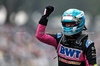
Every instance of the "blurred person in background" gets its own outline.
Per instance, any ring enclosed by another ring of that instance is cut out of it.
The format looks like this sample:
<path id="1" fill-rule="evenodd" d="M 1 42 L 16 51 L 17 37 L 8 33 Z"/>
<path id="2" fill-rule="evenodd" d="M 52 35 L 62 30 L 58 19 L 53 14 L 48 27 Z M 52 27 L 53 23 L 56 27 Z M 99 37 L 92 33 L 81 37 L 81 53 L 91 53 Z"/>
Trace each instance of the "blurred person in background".
<path id="1" fill-rule="evenodd" d="M 27 45 L 28 45 L 28 52 L 30 52 L 30 58 L 29 56 L 28 61 L 29 65 L 27 66 L 49 66 L 49 60 L 47 55 L 46 54 L 45 50 L 40 47 L 42 46 L 37 45 L 37 42 L 36 41 L 34 42 L 35 39 L 33 37 Z"/>
<path id="2" fill-rule="evenodd" d="M 33 61 L 34 65 L 39 66 L 49 66 L 49 61 L 44 51 L 45 50 L 40 49 L 42 48 L 36 47 L 35 47 L 32 52 L 32 53 L 34 56 L 34 57 Z M 31 58 L 31 60 L 32 60 L 32 59 Z M 31 63 L 32 63 L 32 62 L 31 61 Z"/>
<path id="3" fill-rule="evenodd" d="M 100 53 L 99 48 L 100 50 L 100 43 L 99 45 L 100 41 L 100 33 L 98 33 L 100 32 L 96 33 L 94 39 L 95 45 L 97 52 L 96 56 L 97 55 L 98 66 L 100 66 Z"/>
<path id="4" fill-rule="evenodd" d="M 88 39 L 88 35 L 82 33 L 82 30 L 86 30 L 85 23 L 85 15 L 83 11 L 76 9 L 69 9 L 67 10 L 63 13 L 61 21 L 63 29 L 63 33 L 50 34 L 46 34 L 45 31 L 47 24 L 49 15 L 54 11 L 54 7 L 52 6 L 47 6 L 45 9 L 44 13 L 39 22 L 38 29 L 37 27 L 36 35 L 37 39 L 44 43 L 45 43 L 52 46 L 56 48 L 58 56 L 58 66 L 97 66 L 96 59 L 96 50 L 94 44 L 94 42 Z"/>

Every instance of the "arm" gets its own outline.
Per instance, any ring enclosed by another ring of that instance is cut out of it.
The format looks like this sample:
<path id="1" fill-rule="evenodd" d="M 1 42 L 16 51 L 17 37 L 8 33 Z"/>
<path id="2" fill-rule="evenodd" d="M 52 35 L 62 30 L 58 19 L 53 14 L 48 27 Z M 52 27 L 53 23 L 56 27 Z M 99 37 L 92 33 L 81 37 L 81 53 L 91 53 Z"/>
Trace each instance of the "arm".
<path id="1" fill-rule="evenodd" d="M 86 44 L 85 57 L 86 66 L 97 66 L 96 61 L 96 50 L 94 44 L 91 40 L 87 40 Z"/>
<path id="2" fill-rule="evenodd" d="M 45 33 L 45 31 L 47 24 L 48 20 L 47 17 L 51 14 L 54 9 L 54 7 L 50 6 L 46 7 L 46 8 L 43 15 L 40 20 L 39 23 L 36 33 L 36 38 L 42 42 L 53 46 L 56 47 L 57 46 L 57 42 L 55 38 Z"/>

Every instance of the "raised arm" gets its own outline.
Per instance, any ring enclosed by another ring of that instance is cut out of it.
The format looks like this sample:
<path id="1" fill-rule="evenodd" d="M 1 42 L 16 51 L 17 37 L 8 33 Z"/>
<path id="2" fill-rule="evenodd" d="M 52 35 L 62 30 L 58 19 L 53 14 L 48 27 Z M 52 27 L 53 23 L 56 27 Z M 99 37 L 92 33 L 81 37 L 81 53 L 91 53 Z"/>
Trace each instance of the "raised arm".
<path id="1" fill-rule="evenodd" d="M 49 35 L 45 33 L 45 30 L 47 25 L 48 19 L 47 19 L 52 12 L 54 11 L 54 7 L 52 6 L 47 6 L 45 10 L 43 15 L 40 20 L 38 26 L 36 33 L 36 38 L 42 42 L 53 46 L 56 47 L 57 46 L 57 42 L 55 38 L 54 37 Z"/>

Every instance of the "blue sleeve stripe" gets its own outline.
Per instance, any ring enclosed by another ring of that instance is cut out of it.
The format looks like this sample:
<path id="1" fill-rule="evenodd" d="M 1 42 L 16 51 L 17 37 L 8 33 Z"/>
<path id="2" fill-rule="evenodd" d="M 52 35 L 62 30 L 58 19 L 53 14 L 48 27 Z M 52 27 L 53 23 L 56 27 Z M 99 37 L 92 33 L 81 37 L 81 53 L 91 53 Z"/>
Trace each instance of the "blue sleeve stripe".
<path id="1" fill-rule="evenodd" d="M 86 42 L 85 47 L 86 45 L 86 49 L 87 48 L 94 42 L 88 39 Z"/>

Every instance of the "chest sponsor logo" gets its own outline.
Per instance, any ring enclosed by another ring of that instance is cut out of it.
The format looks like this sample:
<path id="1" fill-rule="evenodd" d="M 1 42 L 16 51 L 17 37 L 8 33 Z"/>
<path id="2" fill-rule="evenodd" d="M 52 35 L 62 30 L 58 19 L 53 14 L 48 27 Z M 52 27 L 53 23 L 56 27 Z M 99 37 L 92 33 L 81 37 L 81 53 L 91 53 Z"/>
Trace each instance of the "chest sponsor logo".
<path id="1" fill-rule="evenodd" d="M 82 52 L 81 50 L 71 48 L 65 47 L 61 45 L 59 53 L 62 55 L 67 55 L 65 56 L 73 58 L 75 54 L 75 58 L 78 59 L 79 59 L 80 55 Z"/>
<path id="2" fill-rule="evenodd" d="M 82 63 L 80 62 L 72 61 L 66 60 L 62 58 L 59 57 L 59 61 L 61 61 L 65 63 L 77 65 L 80 65 Z"/>

